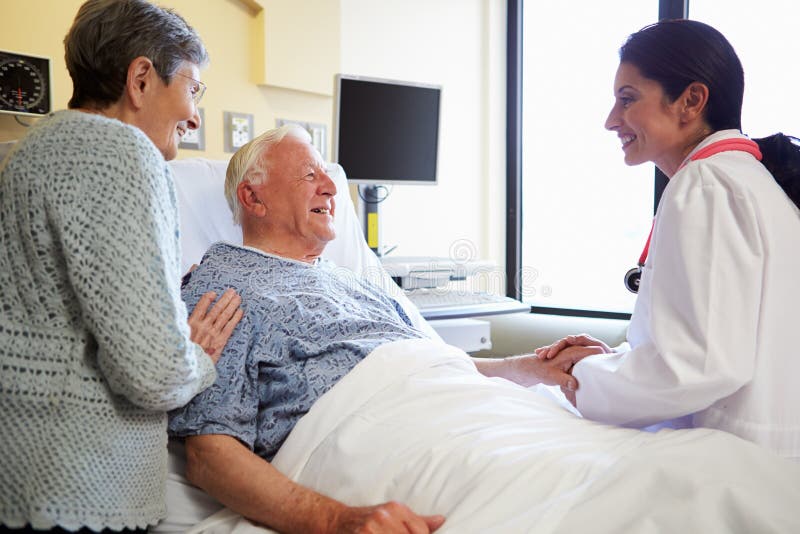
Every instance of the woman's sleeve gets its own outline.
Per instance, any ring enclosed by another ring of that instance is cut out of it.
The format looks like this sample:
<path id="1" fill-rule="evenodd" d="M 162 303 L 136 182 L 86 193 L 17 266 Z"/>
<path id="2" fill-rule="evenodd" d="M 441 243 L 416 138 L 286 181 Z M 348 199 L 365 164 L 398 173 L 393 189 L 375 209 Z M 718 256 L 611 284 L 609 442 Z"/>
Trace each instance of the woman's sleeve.
<path id="1" fill-rule="evenodd" d="M 74 196 L 51 198 L 49 214 L 57 228 L 64 229 L 59 236 L 70 281 L 79 301 L 83 321 L 97 342 L 97 363 L 113 391 L 144 408 L 164 411 L 181 406 L 213 382 L 216 376 L 212 360 L 190 338 L 186 309 L 180 297 L 179 248 L 176 196 L 169 169 L 153 145 L 142 135 L 128 134 L 93 147 L 94 157 L 86 159 L 74 173 Z"/>
<path id="2" fill-rule="evenodd" d="M 604 422 L 639 427 L 700 411 L 735 392 L 753 378 L 765 252 L 752 202 L 747 194 L 715 178 L 713 166 L 698 163 L 691 185 L 665 198 L 659 209 L 657 231 L 643 277 L 650 277 L 648 287 L 643 287 L 629 330 L 632 351 L 588 357 L 575 366 L 574 373 L 579 382 L 576 406 L 586 417 Z"/>

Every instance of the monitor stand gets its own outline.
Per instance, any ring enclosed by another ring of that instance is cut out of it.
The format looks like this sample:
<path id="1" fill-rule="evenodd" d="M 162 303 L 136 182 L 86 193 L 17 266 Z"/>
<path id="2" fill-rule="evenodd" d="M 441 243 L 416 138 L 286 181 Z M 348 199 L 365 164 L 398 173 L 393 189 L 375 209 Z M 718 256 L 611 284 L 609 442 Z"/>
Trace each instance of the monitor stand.
<path id="1" fill-rule="evenodd" d="M 364 231 L 368 246 L 377 256 L 381 257 L 380 236 L 380 204 L 385 198 L 385 193 L 382 197 L 380 193 L 382 187 L 373 185 L 369 185 L 362 187 L 360 195 L 364 205 Z"/>

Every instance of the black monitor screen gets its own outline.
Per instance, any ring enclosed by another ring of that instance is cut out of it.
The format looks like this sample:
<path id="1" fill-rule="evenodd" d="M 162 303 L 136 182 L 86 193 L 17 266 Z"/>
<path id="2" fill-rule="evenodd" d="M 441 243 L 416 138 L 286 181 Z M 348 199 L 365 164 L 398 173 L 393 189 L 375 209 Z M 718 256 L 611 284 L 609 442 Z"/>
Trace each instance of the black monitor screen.
<path id="1" fill-rule="evenodd" d="M 337 93 L 334 127 L 334 159 L 343 167 L 350 181 L 365 183 L 436 183 L 436 178 L 440 99 L 441 89 L 435 86 L 343 76 L 337 77 Z"/>

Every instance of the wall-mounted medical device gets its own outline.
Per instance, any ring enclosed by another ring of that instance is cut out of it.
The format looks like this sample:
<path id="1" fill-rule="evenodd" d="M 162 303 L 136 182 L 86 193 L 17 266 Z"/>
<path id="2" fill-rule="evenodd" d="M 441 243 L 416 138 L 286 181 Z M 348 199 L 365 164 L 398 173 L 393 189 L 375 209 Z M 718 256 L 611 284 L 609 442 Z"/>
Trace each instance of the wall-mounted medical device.
<path id="1" fill-rule="evenodd" d="M 17 115 L 42 116 L 49 114 L 52 108 L 51 77 L 51 60 L 47 58 L 0 50 L 0 113 L 8 113 Z"/>

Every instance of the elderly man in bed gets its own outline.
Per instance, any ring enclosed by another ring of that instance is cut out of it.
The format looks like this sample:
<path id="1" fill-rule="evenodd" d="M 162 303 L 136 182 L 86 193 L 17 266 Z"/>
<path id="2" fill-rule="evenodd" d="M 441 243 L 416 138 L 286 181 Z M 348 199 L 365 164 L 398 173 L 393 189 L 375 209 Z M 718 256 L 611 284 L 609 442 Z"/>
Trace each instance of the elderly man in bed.
<path id="1" fill-rule="evenodd" d="M 182 292 L 190 307 L 207 291 L 233 287 L 241 296 L 245 313 L 219 360 L 217 382 L 170 418 L 170 433 L 186 438 L 187 478 L 234 512 L 282 532 L 430 532 L 439 529 L 455 532 L 580 532 L 591 526 L 593 532 L 799 532 L 800 468 L 760 447 L 720 431 L 697 429 L 651 433 L 592 423 L 570 413 L 571 406 L 520 386 L 541 382 L 577 388 L 565 371 L 580 357 L 599 348 L 576 347 L 555 363 L 528 356 L 499 360 L 474 360 L 456 348 L 428 338 L 384 291 L 319 258 L 333 234 L 335 186 L 304 131 L 285 127 L 263 135 L 236 153 L 227 169 L 226 196 L 236 221 L 242 225 L 245 246 L 214 244 Z M 234 516 L 236 532 L 249 532 L 254 525 Z M 202 523 L 209 528 L 217 516 Z"/>
<path id="2" fill-rule="evenodd" d="M 358 531 L 363 525 L 387 532 L 427 532 L 436 530 L 445 519 L 438 516 L 421 517 L 397 502 L 358 508 L 349 507 L 292 482 L 269 463 L 295 425 L 316 401 L 374 349 L 392 341 L 427 337 L 413 325 L 399 304 L 380 289 L 319 258 L 327 243 L 334 238 L 335 186 L 306 132 L 291 125 L 264 133 L 235 154 L 228 167 L 225 193 L 235 221 L 243 227 L 243 247 L 219 243 L 211 247 L 183 291 L 189 308 L 209 289 L 234 287 L 242 297 L 246 313 L 219 362 L 217 382 L 187 407 L 171 414 L 170 434 L 186 438 L 187 478 L 232 509 L 249 518 L 285 532 L 329 532 Z M 593 347 L 574 347 L 555 363 L 528 356 L 502 360 L 474 360 L 478 371 L 490 376 L 501 376 L 525 385 L 541 382 L 575 389 L 575 379 L 565 372 L 582 355 L 597 352 Z"/>

